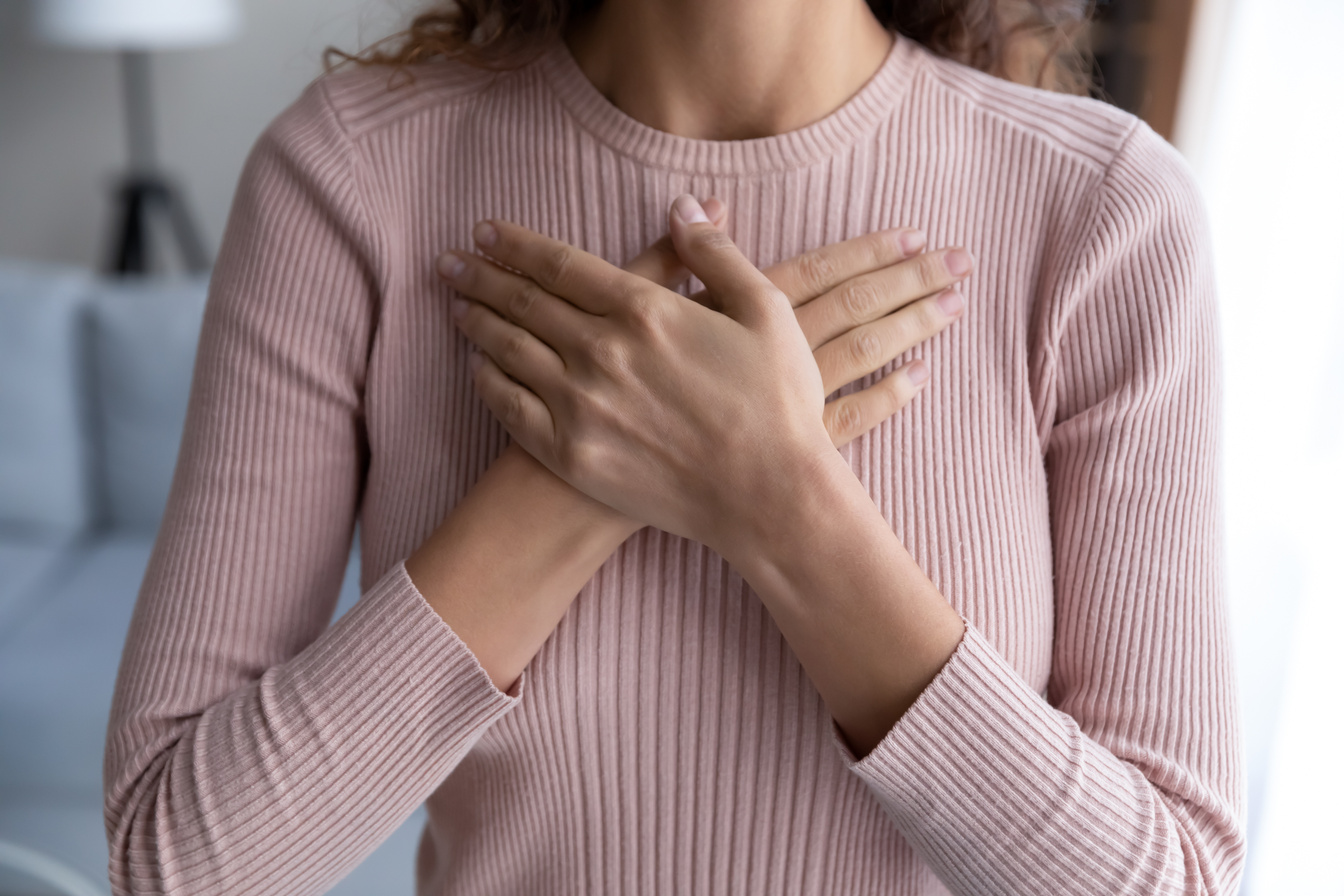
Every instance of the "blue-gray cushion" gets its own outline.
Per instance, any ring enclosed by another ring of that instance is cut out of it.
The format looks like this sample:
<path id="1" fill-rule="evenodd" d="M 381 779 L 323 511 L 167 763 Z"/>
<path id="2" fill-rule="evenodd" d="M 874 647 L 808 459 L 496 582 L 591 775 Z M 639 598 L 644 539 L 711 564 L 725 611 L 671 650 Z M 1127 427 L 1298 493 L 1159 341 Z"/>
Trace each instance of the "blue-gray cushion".
<path id="1" fill-rule="evenodd" d="M 18 559 L 60 568 L 60 575 L 37 576 L 28 583 L 40 599 L 27 601 L 27 612 L 0 630 L 0 837 L 51 855 L 95 880 L 105 880 L 107 855 L 102 815 L 102 760 L 108 716 L 120 655 L 154 539 L 146 533 L 112 533 L 64 547 L 61 558 L 34 553 L 0 540 L 0 559 Z M 420 809 L 359 868 L 330 892 L 344 896 L 362 893 L 412 892 L 414 855 L 426 814 Z M 341 602 L 346 608 L 358 597 L 358 552 L 351 552 Z M 0 893 L 19 892 L 16 884 L 0 872 Z"/>
<path id="2" fill-rule="evenodd" d="M 102 486 L 102 516 L 112 527 L 152 532 L 157 529 L 170 487 L 185 417 L 208 283 L 207 277 L 173 280 L 136 278 L 99 283 L 91 305 L 92 364 L 99 480 Z"/>
<path id="3" fill-rule="evenodd" d="M 41 605 L 4 634 L 0 646 L 0 727 L 0 803 L 23 796 L 88 793 L 101 791 L 101 760 L 114 682 L 126 633 L 152 545 L 152 536 L 127 534 L 100 539 L 73 552 L 61 581 L 42 597 Z"/>
<path id="4" fill-rule="evenodd" d="M 62 538 L 89 525 L 94 513 L 90 484 L 90 470 L 80 352 L 80 323 L 92 280 L 88 274 L 77 269 L 28 262 L 0 261 L 0 534 Z"/>
<path id="5" fill-rule="evenodd" d="M 153 545 L 153 534 L 115 530 L 72 547 L 57 562 L 62 568 L 60 574 L 44 580 L 45 592 L 0 635 L 0 786 L 0 806 L 12 798 L 98 791 L 101 787 L 101 759 L 112 694 L 125 637 Z M 358 599 L 359 564 L 357 547 L 348 558 L 341 600 L 341 613 Z"/>
<path id="6" fill-rule="evenodd" d="M 76 555 L 80 541 L 74 537 L 66 539 L 2 537 L 0 541 L 0 646 L 4 643 L 5 635 L 40 604 L 43 595 L 59 581 L 72 556 Z"/>

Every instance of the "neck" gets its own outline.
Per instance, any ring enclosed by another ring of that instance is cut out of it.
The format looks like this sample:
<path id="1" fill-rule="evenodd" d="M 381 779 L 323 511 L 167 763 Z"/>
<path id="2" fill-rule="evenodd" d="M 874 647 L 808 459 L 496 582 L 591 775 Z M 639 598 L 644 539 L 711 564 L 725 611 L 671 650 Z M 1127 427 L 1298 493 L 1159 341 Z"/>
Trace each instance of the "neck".
<path id="1" fill-rule="evenodd" d="M 885 60 L 893 39 L 862 0 L 605 0 L 591 16 L 571 23 L 563 39 L 586 76 L 616 107 L 643 124 L 675 135 L 708 140 L 735 140 L 770 136 L 801 128 L 828 115 L 857 92 Z"/>

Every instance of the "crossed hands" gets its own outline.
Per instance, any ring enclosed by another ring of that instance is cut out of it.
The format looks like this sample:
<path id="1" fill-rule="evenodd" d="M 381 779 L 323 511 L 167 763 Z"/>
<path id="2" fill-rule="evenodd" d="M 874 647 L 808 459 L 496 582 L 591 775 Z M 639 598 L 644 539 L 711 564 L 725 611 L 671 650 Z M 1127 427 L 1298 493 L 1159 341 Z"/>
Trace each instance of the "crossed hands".
<path id="1" fill-rule="evenodd" d="M 718 227 L 725 210 L 716 199 L 708 203 L 714 222 L 690 195 L 678 197 L 669 214 L 669 233 L 623 268 L 507 221 L 482 221 L 472 232 L 481 255 L 459 252 L 441 255 L 438 270 L 462 298 L 453 298 L 453 318 L 482 351 L 472 357 L 476 390 L 521 449 L 575 489 L 635 521 L 702 542 L 730 560 L 790 506 L 796 489 L 836 459 L 834 449 L 863 434 L 907 405 L 928 378 L 923 361 L 909 363 L 864 390 L 825 403 L 827 394 L 876 370 L 957 320 L 962 302 L 952 286 L 969 274 L 972 259 L 961 249 L 924 253 L 922 235 L 908 228 L 878 232 L 811 251 L 760 272 Z M 689 299 L 672 288 L 696 275 L 707 287 Z"/>

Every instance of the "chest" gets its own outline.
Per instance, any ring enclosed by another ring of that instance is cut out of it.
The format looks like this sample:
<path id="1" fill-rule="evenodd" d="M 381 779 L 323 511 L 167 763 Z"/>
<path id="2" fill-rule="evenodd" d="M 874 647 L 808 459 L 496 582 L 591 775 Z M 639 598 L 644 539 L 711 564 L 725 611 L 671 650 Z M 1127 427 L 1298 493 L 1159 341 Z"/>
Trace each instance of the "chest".
<path id="1" fill-rule="evenodd" d="M 749 259 L 762 267 L 821 245 L 891 226 L 920 226 L 933 247 L 966 245 L 978 261 L 966 286 L 967 308 L 959 322 L 841 392 L 863 388 L 916 357 L 932 369 L 930 384 L 908 406 L 841 451 L 911 555 L 953 606 L 974 622 L 1033 685 L 1043 692 L 1049 670 L 1053 620 L 1049 509 L 1030 378 L 1034 276 L 1030 235 L 1008 233 L 1009 222 L 988 220 L 994 214 L 914 187 L 896 159 L 859 167 L 838 163 L 759 178 L 722 178 L 638 167 L 617 153 L 579 145 L 580 160 L 561 169 L 537 150 L 499 145 L 466 156 L 476 162 L 445 169 L 418 191 L 409 191 L 369 365 L 365 396 L 370 461 L 361 520 L 367 582 L 407 555 L 433 530 L 509 442 L 504 430 L 474 393 L 465 363 L 471 345 L 451 324 L 446 311 L 450 293 L 432 273 L 433 258 L 446 247 L 469 248 L 471 224 L 482 217 L 509 218 L 622 265 L 665 232 L 666 208 L 679 192 L 720 196 L 730 210 L 726 228 Z M 587 636 L 613 643 L 629 636 L 632 611 L 650 631 L 691 639 L 779 636 L 746 585 L 704 548 L 646 529 L 621 547 L 589 584 L 562 625 L 592 626 Z M 433 214 L 414 199 L 432 187 L 454 196 L 451 215 Z M 511 171 L 523 182 L 491 191 L 491 174 Z"/>

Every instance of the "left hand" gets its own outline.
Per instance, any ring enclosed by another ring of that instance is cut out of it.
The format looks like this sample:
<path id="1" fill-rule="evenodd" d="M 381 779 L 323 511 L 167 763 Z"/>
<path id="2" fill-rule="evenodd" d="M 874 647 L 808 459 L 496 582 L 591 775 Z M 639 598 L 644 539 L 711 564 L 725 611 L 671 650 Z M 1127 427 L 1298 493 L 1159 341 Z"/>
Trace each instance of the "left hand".
<path id="1" fill-rule="evenodd" d="M 482 222 L 474 232 L 480 249 L 499 264 L 463 254 L 464 270 L 449 283 L 482 304 L 463 302 L 459 325 L 483 350 L 476 389 L 513 438 L 547 468 L 579 490 L 634 519 L 706 544 L 728 558 L 790 505 L 790 494 L 838 457 L 823 421 L 824 383 L 787 297 L 744 257 L 728 237 L 708 222 L 694 197 L 683 196 L 674 204 L 669 223 L 673 244 L 686 267 L 704 282 L 720 312 L 564 243 L 506 222 Z"/>

